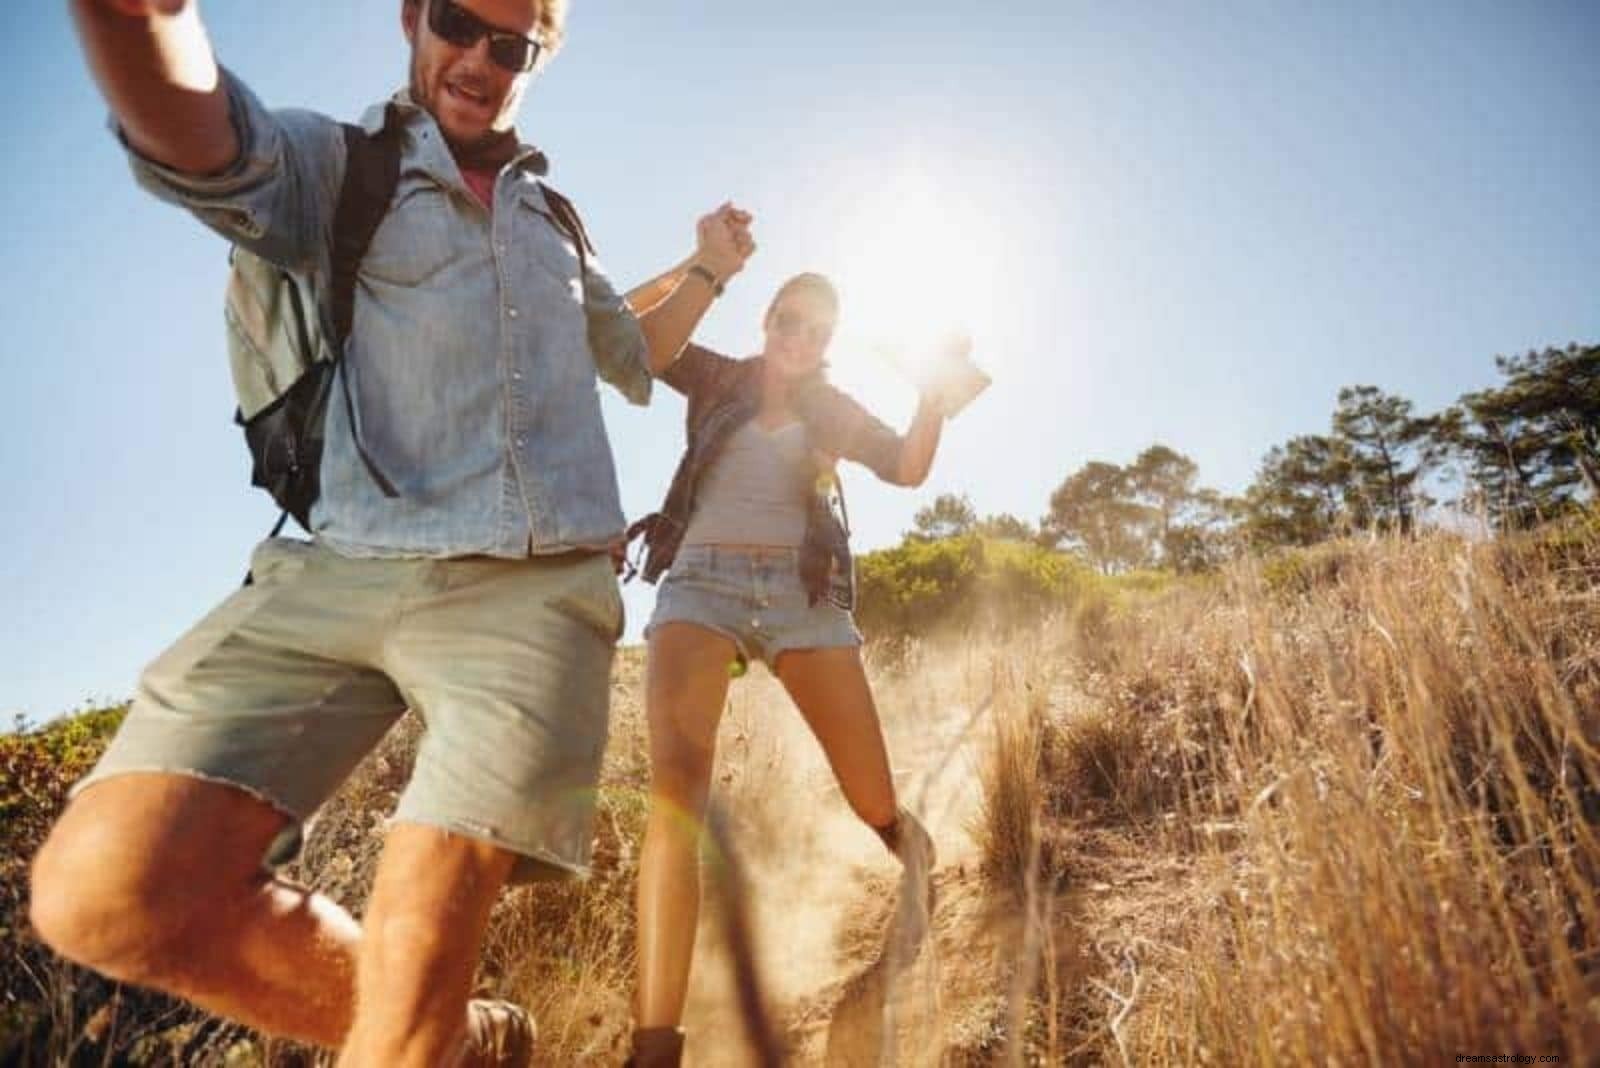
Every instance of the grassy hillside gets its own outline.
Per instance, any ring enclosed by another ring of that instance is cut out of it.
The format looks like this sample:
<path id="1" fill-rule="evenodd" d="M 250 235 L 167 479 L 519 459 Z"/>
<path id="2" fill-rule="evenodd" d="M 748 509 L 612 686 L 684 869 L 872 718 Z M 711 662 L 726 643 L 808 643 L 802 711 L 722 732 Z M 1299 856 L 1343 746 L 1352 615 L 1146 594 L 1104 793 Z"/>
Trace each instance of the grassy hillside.
<path id="1" fill-rule="evenodd" d="M 1235 566 L 1219 578 L 1106 586 L 1062 572 L 1060 599 L 1042 607 L 1029 595 L 1026 626 L 1009 626 L 991 598 L 958 635 L 889 642 L 868 651 L 903 795 L 925 813 L 942 850 L 933 936 L 911 968 L 891 976 L 881 955 L 894 871 L 870 834 L 852 821 L 793 710 L 763 671 L 735 683 L 719 744 L 718 804 L 730 823 L 731 902 L 750 919 L 763 1004 L 775 1033 L 801 1063 L 993 1064 L 1441 1063 L 1472 1053 L 1557 1054 L 1572 1064 L 1600 1056 L 1600 538 L 1592 524 L 1512 541 L 1470 543 L 1444 534 L 1411 541 L 1349 542 Z M 112 987 L 56 962 L 29 940 L 23 914 L 23 861 L 118 713 L 110 709 L 0 740 L 0 921 L 6 940 L 0 1062 L 308 1064 L 309 1052 L 257 1039 L 154 997 Z M 550 1064 L 620 1064 L 628 1022 L 632 886 L 645 801 L 639 653 L 620 659 L 593 881 L 516 891 L 497 907 L 480 983 L 524 1002 L 538 1015 Z M 418 727 L 405 721 L 314 826 L 297 875 L 359 910 L 371 878 L 384 817 L 404 780 Z M 690 1004 L 691 1064 L 749 1064 L 719 909 L 708 909 Z"/>

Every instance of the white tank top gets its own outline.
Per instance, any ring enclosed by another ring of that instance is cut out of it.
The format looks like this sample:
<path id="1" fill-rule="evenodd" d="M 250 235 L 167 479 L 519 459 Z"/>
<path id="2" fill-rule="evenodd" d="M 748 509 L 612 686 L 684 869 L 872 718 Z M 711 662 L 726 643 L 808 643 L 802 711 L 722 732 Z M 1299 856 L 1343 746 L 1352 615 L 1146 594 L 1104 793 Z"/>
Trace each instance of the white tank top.
<path id="1" fill-rule="evenodd" d="M 812 468 L 804 426 L 797 420 L 772 431 L 764 430 L 753 417 L 733 434 L 702 479 L 682 545 L 745 545 L 796 547 L 803 545 Z"/>

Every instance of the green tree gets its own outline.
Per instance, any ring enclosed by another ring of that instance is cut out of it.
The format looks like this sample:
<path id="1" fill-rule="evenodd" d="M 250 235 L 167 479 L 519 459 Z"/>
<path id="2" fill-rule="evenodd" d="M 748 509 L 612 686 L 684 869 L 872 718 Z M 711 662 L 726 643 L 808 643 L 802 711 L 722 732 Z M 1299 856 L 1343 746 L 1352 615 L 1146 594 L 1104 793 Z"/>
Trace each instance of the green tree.
<path id="1" fill-rule="evenodd" d="M 1145 449 L 1126 470 L 1133 498 L 1147 508 L 1151 523 L 1147 536 L 1155 556 L 1163 566 L 1182 572 L 1205 570 L 1215 565 L 1223 554 L 1230 513 L 1220 493 L 1198 486 L 1199 466 L 1190 458 L 1160 443 Z"/>
<path id="2" fill-rule="evenodd" d="M 1356 524 L 1403 531 L 1412 530 L 1419 505 L 1429 503 L 1418 487 L 1419 478 L 1438 457 L 1435 420 L 1414 416 L 1412 402 L 1369 385 L 1341 388 L 1333 420 L 1333 435 L 1345 445 L 1352 478 L 1346 500 Z"/>
<path id="3" fill-rule="evenodd" d="M 968 496 L 947 493 L 940 495 L 929 505 L 919 510 L 915 515 L 912 536 L 928 539 L 937 539 L 955 537 L 971 533 L 977 524 L 977 515 Z"/>
<path id="4" fill-rule="evenodd" d="M 1464 458 L 1478 498 L 1495 521 L 1504 526 L 1524 525 L 1561 512 L 1575 500 L 1600 496 L 1600 346 L 1570 345 L 1563 349 L 1551 348 L 1517 357 L 1496 357 L 1496 365 L 1504 381 L 1498 386 L 1465 395 L 1440 421 L 1436 434 L 1440 443 Z"/>
<path id="5" fill-rule="evenodd" d="M 1051 496 L 1049 511 L 1040 524 L 1042 539 L 1051 547 L 1064 544 L 1083 553 L 1102 573 L 1111 574 L 1151 563 L 1148 531 L 1154 518 L 1152 509 L 1136 500 L 1128 470 L 1113 464 L 1094 460 L 1064 480 Z"/>
<path id="6" fill-rule="evenodd" d="M 1244 512 L 1244 502 L 1210 489 L 1197 489 L 1185 508 L 1185 521 L 1171 526 L 1162 543 L 1162 563 L 1180 574 L 1190 574 L 1213 570 L 1218 567 L 1235 552 Z"/>
<path id="7" fill-rule="evenodd" d="M 975 528 L 975 532 L 992 539 L 1025 542 L 1035 542 L 1038 538 L 1038 531 L 1029 523 L 1009 513 L 1001 513 L 988 516 L 979 521 Z"/>
<path id="8" fill-rule="evenodd" d="M 1348 498 L 1355 494 L 1351 458 L 1344 440 L 1324 435 L 1301 435 L 1269 450 L 1243 501 L 1243 523 L 1248 540 L 1262 545 L 1309 545 L 1332 537 L 1346 520 Z"/>

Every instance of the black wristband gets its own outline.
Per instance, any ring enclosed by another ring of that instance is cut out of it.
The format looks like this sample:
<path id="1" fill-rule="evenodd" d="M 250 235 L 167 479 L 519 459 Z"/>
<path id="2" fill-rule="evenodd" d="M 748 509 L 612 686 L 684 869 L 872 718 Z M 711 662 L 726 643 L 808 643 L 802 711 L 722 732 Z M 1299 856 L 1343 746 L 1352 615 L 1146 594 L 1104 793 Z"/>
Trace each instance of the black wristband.
<path id="1" fill-rule="evenodd" d="M 711 286 L 716 297 L 720 297 L 724 292 L 724 284 L 706 267 L 698 263 L 691 265 L 688 269 L 689 274 L 698 276 Z"/>

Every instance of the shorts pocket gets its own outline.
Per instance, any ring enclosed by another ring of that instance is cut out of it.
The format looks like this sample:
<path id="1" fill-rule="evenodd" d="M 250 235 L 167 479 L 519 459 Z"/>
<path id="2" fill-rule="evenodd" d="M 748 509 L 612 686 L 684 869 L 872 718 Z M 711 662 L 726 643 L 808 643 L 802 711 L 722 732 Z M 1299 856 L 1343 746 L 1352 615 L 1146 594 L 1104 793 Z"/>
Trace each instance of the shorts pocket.
<path id="1" fill-rule="evenodd" d="M 225 642 L 234 636 L 302 571 L 318 549 L 310 543 L 288 538 L 269 538 L 258 544 L 251 554 L 249 584 L 235 591 L 149 663 L 140 677 L 140 689 L 157 696 L 174 694 L 182 688 L 184 680 Z"/>
<path id="2" fill-rule="evenodd" d="M 684 581 L 705 580 L 712 577 L 713 569 L 710 562 L 703 553 L 692 550 L 678 552 L 667 574 L 667 581 Z"/>
<path id="3" fill-rule="evenodd" d="M 303 570 L 318 550 L 312 543 L 290 538 L 269 538 L 258 544 L 251 554 L 250 571 L 253 584 L 281 584 Z"/>
<path id="4" fill-rule="evenodd" d="M 145 669 L 140 678 L 140 691 L 158 699 L 163 706 L 171 707 L 173 696 L 183 690 L 185 679 L 271 600 L 276 590 L 272 587 L 257 581 L 234 592 L 156 657 Z"/>
<path id="5" fill-rule="evenodd" d="M 571 586 L 558 595 L 552 603 L 558 610 L 588 626 L 613 645 L 621 638 L 625 625 L 625 610 L 617 578 L 608 556 L 602 554 L 577 566 L 580 573 Z"/>

